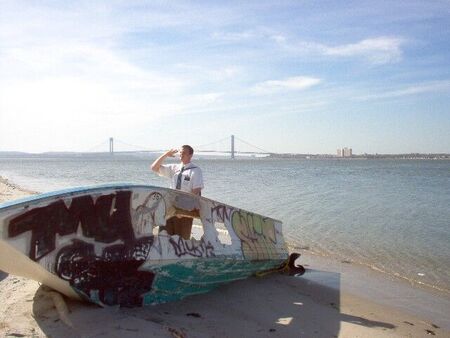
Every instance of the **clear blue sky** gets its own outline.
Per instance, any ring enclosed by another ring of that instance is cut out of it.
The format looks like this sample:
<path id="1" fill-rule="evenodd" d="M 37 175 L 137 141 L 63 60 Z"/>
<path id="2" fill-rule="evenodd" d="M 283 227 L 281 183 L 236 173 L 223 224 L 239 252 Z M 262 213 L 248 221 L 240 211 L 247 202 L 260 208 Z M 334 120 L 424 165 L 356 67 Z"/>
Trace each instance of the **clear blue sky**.
<path id="1" fill-rule="evenodd" d="M 264 149 L 276 152 L 335 153 L 336 148 L 348 146 L 358 153 L 450 152 L 450 1 L 190 1 L 177 2 L 155 1 L 0 1 L 0 150 L 41 151 L 87 150 L 111 136 L 129 143 L 155 149 L 174 147 L 186 143 L 197 145 L 205 144 L 233 134 Z"/>

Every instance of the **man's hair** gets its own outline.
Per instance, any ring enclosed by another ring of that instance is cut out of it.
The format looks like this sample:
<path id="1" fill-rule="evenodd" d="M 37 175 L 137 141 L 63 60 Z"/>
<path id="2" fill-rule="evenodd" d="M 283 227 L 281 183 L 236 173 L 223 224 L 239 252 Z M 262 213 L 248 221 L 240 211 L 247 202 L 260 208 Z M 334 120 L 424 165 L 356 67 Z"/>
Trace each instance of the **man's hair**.
<path id="1" fill-rule="evenodd" d="M 182 148 L 188 150 L 188 151 L 191 156 L 194 152 L 194 149 L 189 145 L 183 145 Z"/>

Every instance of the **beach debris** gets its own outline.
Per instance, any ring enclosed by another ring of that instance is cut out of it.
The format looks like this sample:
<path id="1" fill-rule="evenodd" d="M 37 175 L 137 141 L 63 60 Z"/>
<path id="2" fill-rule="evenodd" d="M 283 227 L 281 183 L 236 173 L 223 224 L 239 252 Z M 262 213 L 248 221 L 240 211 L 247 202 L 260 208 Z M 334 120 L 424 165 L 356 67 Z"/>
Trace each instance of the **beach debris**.
<path id="1" fill-rule="evenodd" d="M 201 315 L 198 313 L 193 312 L 191 313 L 187 313 L 186 316 L 190 316 L 198 318 L 201 318 Z"/>
<path id="2" fill-rule="evenodd" d="M 425 276 L 425 274 L 423 273 L 417 273 L 418 276 Z"/>
<path id="3" fill-rule="evenodd" d="M 431 326 L 434 328 L 438 329 L 441 328 L 437 325 L 433 323 L 431 323 Z"/>
<path id="4" fill-rule="evenodd" d="M 262 277 L 275 272 L 287 273 L 291 276 L 299 276 L 304 274 L 305 272 L 305 268 L 301 265 L 295 265 L 295 263 L 296 259 L 300 257 L 300 253 L 291 253 L 287 260 L 277 268 L 267 270 L 259 272 L 258 271 L 255 275 L 258 277 Z"/>
<path id="5" fill-rule="evenodd" d="M 434 331 L 426 329 L 427 330 L 425 330 L 428 335 L 434 335 L 432 336 L 436 335 Z"/>
<path id="6" fill-rule="evenodd" d="M 282 318 L 278 318 L 277 322 L 275 323 L 283 325 L 288 325 L 292 322 L 293 318 L 294 317 L 286 317 Z"/>
<path id="7" fill-rule="evenodd" d="M 174 328 L 170 327 L 166 327 L 167 331 L 170 333 L 173 338 L 187 338 L 187 335 L 183 332 Z"/>
<path id="8" fill-rule="evenodd" d="M 414 326 L 414 324 L 408 321 L 405 321 L 403 322 L 409 325 Z"/>
<path id="9" fill-rule="evenodd" d="M 293 253 L 289 256 L 288 263 L 288 267 L 289 275 L 303 275 L 305 272 L 305 268 L 301 265 L 295 265 L 295 263 L 296 259 L 300 257 L 300 254 L 298 253 Z"/>

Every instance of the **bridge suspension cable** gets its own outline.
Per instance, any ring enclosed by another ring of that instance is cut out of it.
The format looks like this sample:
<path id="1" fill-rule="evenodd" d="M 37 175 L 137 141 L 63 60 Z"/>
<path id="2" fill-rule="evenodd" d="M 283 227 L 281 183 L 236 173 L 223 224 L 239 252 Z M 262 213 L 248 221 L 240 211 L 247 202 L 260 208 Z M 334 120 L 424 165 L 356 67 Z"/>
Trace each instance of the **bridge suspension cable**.
<path id="1" fill-rule="evenodd" d="M 196 149 L 201 148 L 202 148 L 223 142 L 229 139 L 229 137 L 224 137 L 226 138 L 223 138 L 219 140 L 214 141 L 206 144 L 199 145 L 195 147 Z"/>
<path id="2" fill-rule="evenodd" d="M 235 139 L 239 140 L 241 142 L 245 143 L 245 144 L 250 146 L 264 153 L 271 154 L 269 153 L 273 153 L 273 152 L 260 148 L 254 145 L 239 138 L 235 136 Z"/>
<path id="3" fill-rule="evenodd" d="M 106 147 L 109 143 L 109 139 L 104 141 L 82 152 L 86 153 L 93 152 L 103 152 L 105 151 L 103 147 Z M 97 151 L 93 151 L 96 149 L 97 149 Z M 98 150 L 98 149 L 102 149 L 99 151 Z"/>
<path id="4" fill-rule="evenodd" d="M 139 151 L 143 151 L 148 149 L 144 149 L 144 147 L 128 143 L 121 140 L 115 138 L 115 140 L 114 138 L 115 144 L 119 143 L 123 145 L 131 147 Z"/>
<path id="5" fill-rule="evenodd" d="M 122 140 L 114 139 L 114 141 L 125 146 L 126 146 L 136 149 L 133 151 L 150 152 L 159 152 L 166 151 L 160 149 L 152 150 L 142 146 L 138 145 L 131 144 L 123 141 Z M 128 150 L 126 151 L 130 151 L 132 150 Z"/>

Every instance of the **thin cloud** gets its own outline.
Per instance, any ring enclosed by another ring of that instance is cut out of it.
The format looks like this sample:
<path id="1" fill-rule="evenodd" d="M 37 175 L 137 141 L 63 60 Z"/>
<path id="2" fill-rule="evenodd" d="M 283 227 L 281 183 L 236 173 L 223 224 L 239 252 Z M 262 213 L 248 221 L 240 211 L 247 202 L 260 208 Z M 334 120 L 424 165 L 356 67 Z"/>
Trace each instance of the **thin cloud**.
<path id="1" fill-rule="evenodd" d="M 404 40 L 399 38 L 381 37 L 378 38 L 366 39 L 356 43 L 330 47 L 324 46 L 323 49 L 324 54 L 333 56 L 348 57 L 360 56 L 366 58 L 371 64 L 383 64 L 397 62 L 401 60 L 402 54 L 401 46 L 404 42 Z"/>
<path id="2" fill-rule="evenodd" d="M 252 88 L 252 92 L 257 95 L 274 93 L 278 92 L 289 91 L 298 91 L 305 90 L 318 84 L 322 81 L 318 78 L 302 76 L 298 76 L 296 77 L 292 77 L 282 80 L 271 80 L 267 81 L 257 84 Z"/>
<path id="3" fill-rule="evenodd" d="M 221 69 L 213 70 L 210 72 L 213 77 L 218 80 L 225 80 L 234 78 L 241 72 L 238 66 L 229 66 Z"/>
<path id="4" fill-rule="evenodd" d="M 271 38 L 276 41 L 280 46 L 295 53 L 310 55 L 322 55 L 330 57 L 345 58 L 362 58 L 371 64 L 378 65 L 393 63 L 401 61 L 403 53 L 402 48 L 406 41 L 406 39 L 394 37 L 379 37 L 366 39 L 353 43 L 334 46 L 327 45 L 322 43 L 302 41 L 294 43 L 290 43 L 287 38 L 281 36 L 278 38 Z"/>
<path id="5" fill-rule="evenodd" d="M 389 98 L 395 98 L 414 95 L 426 93 L 441 92 L 450 92 L 450 80 L 445 81 L 439 81 L 420 84 L 415 85 L 400 89 L 393 90 L 389 91 L 381 92 L 375 94 L 363 96 L 358 98 L 360 100 L 367 100 Z"/>
<path id="6" fill-rule="evenodd" d="M 241 66 L 231 65 L 227 65 L 217 68 L 213 68 L 202 65 L 192 64 L 180 63 L 173 66 L 185 72 L 195 73 L 198 79 L 204 78 L 209 80 L 207 81 L 222 81 L 227 80 L 234 79 L 239 76 L 242 71 Z"/>
<path id="7" fill-rule="evenodd" d="M 245 31 L 243 32 L 215 32 L 211 34 L 211 38 L 215 40 L 218 40 L 226 42 L 237 42 L 249 40 L 254 38 L 258 36 L 253 32 L 249 31 Z"/>
<path id="8" fill-rule="evenodd" d="M 277 32 L 267 27 L 259 27 L 252 30 L 239 31 L 241 32 L 226 31 L 214 32 L 210 35 L 212 39 L 226 43 L 235 43 L 260 40 L 259 41 L 269 40 L 281 44 L 286 43 L 287 39 L 284 35 Z"/>
<path id="9" fill-rule="evenodd" d="M 93 46 L 88 44 L 67 44 L 61 43 L 56 46 L 42 46 L 31 48 L 18 48 L 7 50 L 0 57 L 0 68 L 2 72 L 2 82 L 8 78 L 16 80 L 19 73 L 24 81 L 30 80 L 34 81 L 39 78 L 52 77 L 58 78 L 70 76 L 81 77 L 96 83 L 103 82 L 107 84 L 117 84 L 122 85 L 128 82 L 132 85 L 133 89 L 139 88 L 162 92 L 180 92 L 183 88 L 187 88 L 188 84 L 179 78 L 171 77 L 161 73 L 141 68 L 131 63 L 117 52 L 111 49 Z"/>
<path id="10" fill-rule="evenodd" d="M 274 34 L 276 35 L 271 35 L 270 38 L 271 39 L 276 42 L 280 44 L 286 43 L 287 39 L 284 35 L 280 34 Z"/>

